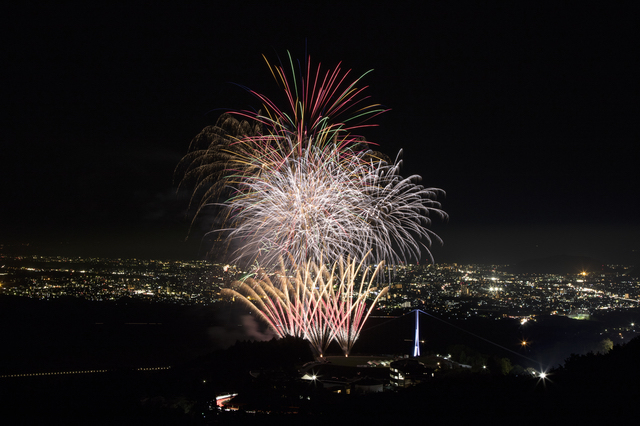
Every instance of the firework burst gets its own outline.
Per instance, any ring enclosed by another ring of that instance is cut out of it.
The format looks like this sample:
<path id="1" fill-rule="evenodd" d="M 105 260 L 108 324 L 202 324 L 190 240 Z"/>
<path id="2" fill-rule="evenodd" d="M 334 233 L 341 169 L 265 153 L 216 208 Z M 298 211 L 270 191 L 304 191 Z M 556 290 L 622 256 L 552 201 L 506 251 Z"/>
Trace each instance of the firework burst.
<path id="1" fill-rule="evenodd" d="M 226 189 L 241 189 L 245 179 L 259 175 L 273 168 L 277 169 L 291 157 L 301 156 L 304 150 L 310 146 L 323 147 L 331 143 L 337 150 L 368 151 L 369 143 L 356 133 L 359 129 L 376 124 L 364 124 L 371 118 L 385 111 L 378 105 L 366 105 L 367 98 L 363 93 L 367 86 L 358 87 L 361 80 L 367 73 L 352 81 L 348 80 L 351 71 L 342 72 L 340 66 L 322 73 L 320 65 L 314 70 L 309 57 L 305 70 L 297 78 L 293 60 L 289 57 L 291 73 L 287 72 L 283 66 L 275 66 L 266 61 L 270 71 L 284 92 L 288 108 L 280 109 L 268 97 L 248 89 L 262 104 L 262 109 L 257 112 L 249 111 L 232 111 L 222 115 L 214 126 L 208 126 L 191 141 L 188 154 L 180 161 L 175 174 L 181 177 L 181 185 L 195 182 L 192 203 L 199 199 L 196 216 L 208 205 L 218 203 L 221 196 L 227 194 Z M 366 158 L 377 156 L 386 160 L 385 154 L 370 152 Z"/>
<path id="2" fill-rule="evenodd" d="M 242 177 L 242 187 L 230 201 L 229 205 L 235 226 L 228 229 L 230 238 L 242 242 L 240 250 L 234 254 L 237 259 L 247 255 L 266 265 L 276 264 L 278 259 L 283 257 L 291 260 L 290 265 L 303 265 L 307 261 L 318 262 L 322 260 L 332 263 L 343 257 L 364 259 L 367 252 L 372 251 L 371 262 L 376 263 L 383 261 L 394 264 L 420 255 L 423 248 L 429 254 L 427 246 L 419 243 L 419 239 L 431 242 L 432 233 L 427 228 L 430 213 L 443 215 L 435 199 L 440 191 L 433 188 L 425 188 L 415 183 L 417 177 L 403 178 L 398 175 L 399 163 L 367 162 L 363 157 L 367 154 L 336 150 L 329 146 L 322 147 L 310 146 L 298 157 L 292 157 L 279 168 L 249 177 Z"/>
<path id="3" fill-rule="evenodd" d="M 310 59 L 298 78 L 294 71 L 290 77 L 283 67 L 268 66 L 284 92 L 288 108 L 282 111 L 266 96 L 252 92 L 261 101 L 264 112 L 241 111 L 223 115 L 216 126 L 206 128 L 192 143 L 191 152 L 181 161 L 185 181 L 195 180 L 194 198 L 200 193 L 199 214 L 206 205 L 220 207 L 223 226 L 213 231 L 226 243 L 235 242 L 240 249 L 231 252 L 231 262 L 251 264 L 254 260 L 266 267 L 277 265 L 277 258 L 292 259 L 291 265 L 303 265 L 307 260 L 334 262 L 340 257 L 364 258 L 364 253 L 372 250 L 371 262 L 393 264 L 419 258 L 424 251 L 431 258 L 428 248 L 432 240 L 442 241 L 428 229 L 431 215 L 446 217 L 436 199 L 444 191 L 419 185 L 419 175 L 403 178 L 399 173 L 401 161 L 392 162 L 384 155 L 369 149 L 369 144 L 354 132 L 373 124 L 365 124 L 368 119 L 384 111 L 379 105 L 368 105 L 358 78 L 349 84 L 349 71 L 343 73 L 339 67 L 322 73 L 319 65 L 314 72 Z"/>
<path id="4" fill-rule="evenodd" d="M 332 339 L 336 341 L 347 356 L 359 335 L 363 325 L 379 298 L 387 292 L 387 287 L 380 290 L 372 284 L 382 264 L 371 270 L 361 262 L 339 259 L 330 270 L 325 265 L 308 262 L 304 267 L 296 268 L 292 277 L 287 274 L 283 262 L 278 273 L 269 275 L 259 270 L 256 277 L 236 282 L 229 288 L 223 289 L 222 294 L 228 297 L 236 298 L 247 306 L 268 324 L 278 337 L 295 336 L 308 340 L 318 355 L 322 356 Z"/>
<path id="5" fill-rule="evenodd" d="M 399 154 L 395 161 L 376 151 L 358 132 L 369 125 L 368 120 L 385 111 L 381 106 L 369 104 L 359 77 L 350 81 L 350 71 L 343 72 L 340 67 L 326 71 L 313 67 L 309 59 L 298 74 L 290 56 L 291 71 L 266 63 L 285 95 L 286 108 L 280 109 L 274 101 L 262 94 L 252 92 L 262 105 L 261 111 L 235 111 L 223 115 L 214 126 L 206 128 L 192 141 L 190 151 L 178 166 L 184 182 L 195 181 L 192 203 L 198 200 L 196 216 L 212 205 L 221 208 L 223 225 L 213 231 L 224 241 L 237 243 L 240 249 L 229 252 L 234 262 L 262 265 L 256 276 L 235 284 L 223 293 L 243 301 L 281 337 L 289 335 L 307 338 L 320 355 L 331 341 L 336 340 L 345 353 L 349 353 L 376 301 L 388 290 L 371 286 L 382 265 L 417 259 L 425 252 L 431 257 L 429 247 L 433 239 L 442 242 L 429 228 L 432 215 L 447 218 L 436 198 L 444 191 L 420 186 L 418 175 L 401 177 Z"/>
<path id="6" fill-rule="evenodd" d="M 284 89 L 287 108 L 280 109 L 266 96 L 252 92 L 263 105 L 259 112 L 237 111 L 222 115 L 215 126 L 206 127 L 192 142 L 189 152 L 178 165 L 177 172 L 182 175 L 182 183 L 196 182 L 191 201 L 199 200 L 195 217 L 202 213 L 207 206 L 218 206 L 223 225 L 215 231 L 221 239 L 227 242 L 235 241 L 246 247 L 229 260 L 236 262 L 257 260 L 264 264 L 265 248 L 278 250 L 266 256 L 267 261 L 273 261 L 289 247 L 290 233 L 284 240 L 276 241 L 284 235 L 279 231 L 266 240 L 266 246 L 248 239 L 250 232 L 247 218 L 258 209 L 252 208 L 242 211 L 270 181 L 288 182 L 302 196 L 305 184 L 318 180 L 318 174 L 324 170 L 338 173 L 331 186 L 345 188 L 346 178 L 351 179 L 350 187 L 358 182 L 369 185 L 374 184 L 365 177 L 378 169 L 372 164 L 386 161 L 387 157 L 369 149 L 369 145 L 356 131 L 374 124 L 366 124 L 367 120 L 384 111 L 379 105 L 369 105 L 364 94 L 365 86 L 360 86 L 360 78 L 349 81 L 350 71 L 343 72 L 339 66 L 332 70 L 322 71 L 320 66 L 314 69 L 309 58 L 305 69 L 297 77 L 295 72 L 287 73 L 284 67 L 267 64 L 279 85 Z M 317 254 L 319 249 L 314 249 L 307 244 L 316 244 L 322 233 L 318 233 L 319 226 L 307 226 L 303 245 Z M 324 259 L 330 261 L 346 253 L 358 254 L 353 242 L 347 250 L 331 249 Z M 337 229 L 326 233 L 331 237 L 324 246 L 346 245 L 348 234 L 336 240 Z M 318 167 L 320 154 L 329 154 L 332 166 Z M 303 264 L 306 259 L 295 254 L 296 264 Z M 347 201 L 342 196 L 341 208 L 348 209 Z M 256 236 L 263 237 L 266 228 L 262 226 Z M 322 199 L 316 194 L 307 194 L 318 201 Z M 289 56 L 291 69 L 295 70 L 295 65 Z M 334 219 L 330 224 L 342 226 Z M 306 215 L 306 209 L 297 210 Z M 362 196 L 353 202 L 360 203 Z M 314 176 L 302 176 L 307 172 Z"/>

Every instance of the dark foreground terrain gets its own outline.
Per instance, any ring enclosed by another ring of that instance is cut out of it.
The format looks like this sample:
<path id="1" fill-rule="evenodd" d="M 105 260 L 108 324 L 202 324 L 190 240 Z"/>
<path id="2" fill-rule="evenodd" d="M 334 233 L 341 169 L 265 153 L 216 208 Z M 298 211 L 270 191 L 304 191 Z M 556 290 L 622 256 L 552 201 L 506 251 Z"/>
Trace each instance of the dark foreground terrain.
<path id="1" fill-rule="evenodd" d="M 574 424 L 579 421 L 606 422 L 637 415 L 637 385 L 640 375 L 640 337 L 623 346 L 618 346 L 605 355 L 574 356 L 544 379 L 495 373 L 437 373 L 433 379 L 410 388 L 368 395 L 336 394 L 324 389 L 320 383 L 297 380 L 294 368 L 311 355 L 301 341 L 243 343 L 197 360 L 192 364 L 161 372 L 117 371 L 105 373 L 58 377 L 2 378 L 2 415 L 4 424 L 46 424 L 50 423 L 110 425 L 114 424 L 139 425 L 264 424 L 387 424 L 418 419 L 431 422 L 490 422 L 494 424 Z M 211 401 L 224 387 L 238 393 L 239 412 L 220 412 Z M 269 374 L 254 378 L 248 374 L 248 368 L 259 367 L 269 368 Z"/>
<path id="2" fill-rule="evenodd" d="M 236 330 L 258 325 L 243 320 L 243 313 L 179 306 L 139 305 L 126 300 L 108 305 L 74 300 L 58 301 L 14 300 L 2 298 L 2 338 L 0 392 L 0 424 L 47 424 L 51 423 L 112 425 L 229 424 L 386 424 L 417 419 L 426 422 L 489 422 L 496 424 L 574 423 L 578 421 L 607 422 L 636 415 L 637 385 L 640 378 L 640 337 L 616 346 L 606 354 L 570 355 L 562 365 L 556 364 L 546 380 L 526 374 L 520 369 L 507 373 L 490 362 L 486 371 L 437 370 L 432 378 L 410 388 L 365 395 L 330 392 L 320 381 L 302 381 L 298 372 L 302 365 L 314 359 L 306 342 L 295 339 L 251 341 Z M 227 392 L 239 393 L 235 401 L 238 412 L 219 411 L 213 403 L 215 396 Z M 365 333 L 363 345 L 384 344 L 385 326 L 381 325 Z M 22 373 L 66 372 L 97 368 L 108 371 L 97 373 L 45 375 L 15 377 Z M 508 338 L 513 326 L 505 322 L 498 327 L 497 339 Z M 570 336 L 561 324 L 541 334 Z M 347 375 L 358 378 L 369 375 L 367 368 L 353 368 Z M 487 354 L 492 349 L 474 345 L 472 339 L 459 342 Z M 400 346 L 406 344 L 401 332 L 388 339 Z M 439 333 L 434 329 L 430 335 L 431 344 L 437 346 Z M 238 337 L 232 345 L 222 341 L 224 336 Z M 513 365 L 524 364 L 516 355 L 510 354 Z M 139 370 L 146 367 L 170 367 L 163 370 Z M 378 340 L 372 336 L 373 330 L 382 330 Z M 251 332 L 258 337 L 263 331 L 258 327 Z M 474 332 L 481 326 L 469 325 Z"/>

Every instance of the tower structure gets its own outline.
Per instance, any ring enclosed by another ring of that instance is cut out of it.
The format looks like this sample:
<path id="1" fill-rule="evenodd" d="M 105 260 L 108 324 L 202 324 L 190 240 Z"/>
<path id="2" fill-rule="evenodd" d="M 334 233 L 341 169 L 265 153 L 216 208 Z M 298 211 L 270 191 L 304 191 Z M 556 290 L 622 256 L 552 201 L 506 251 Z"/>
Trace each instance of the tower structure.
<path id="1" fill-rule="evenodd" d="M 416 357 L 420 356 L 420 350 L 419 329 L 419 311 L 417 308 L 415 311 L 415 317 L 416 319 L 415 326 L 414 347 L 413 356 Z"/>

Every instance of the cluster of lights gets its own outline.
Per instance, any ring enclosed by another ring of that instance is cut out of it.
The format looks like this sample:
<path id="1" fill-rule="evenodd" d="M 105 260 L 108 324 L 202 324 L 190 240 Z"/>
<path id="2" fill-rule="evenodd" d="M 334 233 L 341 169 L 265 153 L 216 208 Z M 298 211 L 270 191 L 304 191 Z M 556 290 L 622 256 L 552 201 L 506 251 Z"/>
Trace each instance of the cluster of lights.
<path id="1" fill-rule="evenodd" d="M 67 371 L 59 372 L 37 373 L 16 374 L 6 375 L 1 375 L 0 378 L 23 377 L 49 376 L 62 375 L 81 374 L 104 373 L 110 370 L 80 370 L 78 371 Z"/>
<path id="2" fill-rule="evenodd" d="M 105 373 L 111 371 L 106 369 L 96 369 L 92 370 L 87 370 L 65 371 L 56 372 L 36 373 L 12 374 L 4 375 L 0 375 L 0 378 L 28 377 L 52 376 L 63 375 L 84 374 Z M 163 367 L 143 367 L 135 369 L 138 371 L 147 371 L 166 370 L 171 369 L 171 366 L 167 366 Z"/>

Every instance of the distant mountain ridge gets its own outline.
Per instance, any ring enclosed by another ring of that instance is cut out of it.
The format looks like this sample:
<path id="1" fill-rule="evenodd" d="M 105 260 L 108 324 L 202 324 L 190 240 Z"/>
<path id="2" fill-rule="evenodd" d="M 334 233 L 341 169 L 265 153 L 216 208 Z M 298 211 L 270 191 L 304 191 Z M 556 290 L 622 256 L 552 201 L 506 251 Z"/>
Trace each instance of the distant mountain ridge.
<path id="1" fill-rule="evenodd" d="M 605 265 L 603 261 L 583 256 L 561 255 L 550 256 L 550 257 L 531 259 L 525 260 L 514 265 L 510 265 L 504 269 L 511 273 L 531 273 L 554 274 L 566 275 L 567 274 L 577 274 L 583 272 L 612 272 L 611 268 Z"/>

